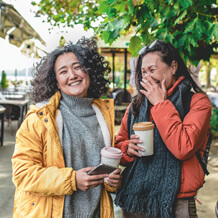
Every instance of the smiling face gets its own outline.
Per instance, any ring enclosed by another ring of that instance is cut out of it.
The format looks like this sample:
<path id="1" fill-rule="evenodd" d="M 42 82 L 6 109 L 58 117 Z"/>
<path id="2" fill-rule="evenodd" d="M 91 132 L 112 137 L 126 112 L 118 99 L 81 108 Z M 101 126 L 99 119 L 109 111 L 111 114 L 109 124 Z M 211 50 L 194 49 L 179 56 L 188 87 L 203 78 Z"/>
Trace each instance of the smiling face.
<path id="1" fill-rule="evenodd" d="M 150 52 L 145 55 L 142 60 L 141 71 L 141 72 L 146 74 L 150 76 L 154 79 L 156 83 L 160 85 L 160 83 L 164 78 L 166 81 L 166 88 L 168 89 L 175 81 L 175 73 L 177 69 L 177 63 L 176 61 L 172 61 L 171 65 L 169 66 L 164 62 L 163 61 L 160 55 L 162 53 L 158 52 Z"/>
<path id="2" fill-rule="evenodd" d="M 70 52 L 71 53 L 65 53 L 59 56 L 56 61 L 55 65 L 55 69 L 57 81 L 58 88 L 63 92 L 68 95 L 76 97 L 87 97 L 88 89 L 90 85 L 90 78 L 88 74 L 82 68 L 75 54 Z"/>

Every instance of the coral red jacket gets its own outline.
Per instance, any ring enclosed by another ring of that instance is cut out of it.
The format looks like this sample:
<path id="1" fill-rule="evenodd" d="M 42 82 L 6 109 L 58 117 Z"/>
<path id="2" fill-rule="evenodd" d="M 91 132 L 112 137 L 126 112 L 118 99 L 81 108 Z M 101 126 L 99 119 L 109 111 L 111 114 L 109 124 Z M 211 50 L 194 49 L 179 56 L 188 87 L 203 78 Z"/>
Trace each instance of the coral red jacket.
<path id="1" fill-rule="evenodd" d="M 200 149 L 201 156 L 205 150 L 209 134 L 211 111 L 211 104 L 209 98 L 205 94 L 199 93 L 195 93 L 192 97 L 190 105 L 190 110 L 182 122 L 178 112 L 170 100 L 166 100 L 157 104 L 150 109 L 150 120 L 153 119 L 165 144 L 171 153 L 178 159 L 183 161 L 182 166 L 181 185 L 180 192 L 177 197 L 179 198 L 192 197 L 197 194 L 197 190 L 203 186 L 204 180 L 204 173 L 195 154 Z M 124 166 L 128 163 L 134 161 L 134 157 L 129 157 L 126 152 L 127 147 L 129 143 L 127 128 L 128 107 L 122 120 L 121 126 L 115 141 L 115 146 L 121 149 L 123 153 L 123 157 L 120 164 Z M 181 81 L 184 78 L 180 78 L 168 92 L 168 96 L 170 96 L 175 88 Z"/>

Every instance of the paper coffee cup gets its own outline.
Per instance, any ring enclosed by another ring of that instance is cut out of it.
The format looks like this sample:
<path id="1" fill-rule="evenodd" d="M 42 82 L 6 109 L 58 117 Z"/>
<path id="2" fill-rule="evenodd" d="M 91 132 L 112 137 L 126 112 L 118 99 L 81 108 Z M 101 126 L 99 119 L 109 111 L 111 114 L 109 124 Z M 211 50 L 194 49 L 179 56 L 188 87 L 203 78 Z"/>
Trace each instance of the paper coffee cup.
<path id="1" fill-rule="evenodd" d="M 101 151 L 101 163 L 117 168 L 118 168 L 120 163 L 120 159 L 121 159 L 123 154 L 121 150 L 117 148 L 111 147 L 104 147 Z"/>
<path id="2" fill-rule="evenodd" d="M 140 138 L 143 142 L 142 144 L 139 144 L 137 145 L 144 148 L 144 151 L 137 151 L 143 156 L 148 156 L 153 155 L 154 151 L 153 140 L 153 134 L 154 124 L 151 122 L 139 122 L 134 124 L 133 129 L 135 131 L 135 135 L 139 136 Z"/>

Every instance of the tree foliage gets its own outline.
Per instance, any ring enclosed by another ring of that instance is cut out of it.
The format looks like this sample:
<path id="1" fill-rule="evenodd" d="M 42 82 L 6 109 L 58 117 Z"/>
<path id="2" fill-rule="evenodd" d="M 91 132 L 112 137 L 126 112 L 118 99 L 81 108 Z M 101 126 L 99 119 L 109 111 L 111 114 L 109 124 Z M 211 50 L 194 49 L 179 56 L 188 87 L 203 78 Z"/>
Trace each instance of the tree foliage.
<path id="1" fill-rule="evenodd" d="M 58 26 L 62 24 L 73 27 L 76 24 L 83 24 L 85 30 L 92 28 L 99 37 L 107 43 L 112 44 L 122 34 L 127 34 L 131 33 L 132 37 L 130 41 L 129 50 L 135 57 L 140 48 L 155 39 L 161 39 L 169 41 L 178 49 L 184 60 L 196 65 L 201 59 L 208 60 L 212 54 L 217 51 L 218 27 L 217 18 L 218 10 L 216 0 L 127 0 L 40 0 L 38 3 L 32 2 L 33 5 L 38 5 L 40 9 L 36 12 L 39 14 L 48 15 L 47 20 L 53 25 Z"/>

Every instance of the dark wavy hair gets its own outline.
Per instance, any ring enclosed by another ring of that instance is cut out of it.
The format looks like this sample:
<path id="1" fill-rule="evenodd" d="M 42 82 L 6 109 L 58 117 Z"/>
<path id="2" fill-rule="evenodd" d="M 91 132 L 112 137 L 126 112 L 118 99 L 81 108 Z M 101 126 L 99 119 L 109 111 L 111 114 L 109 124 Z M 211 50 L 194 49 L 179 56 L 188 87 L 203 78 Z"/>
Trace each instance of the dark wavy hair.
<path id="1" fill-rule="evenodd" d="M 75 54 L 79 61 L 84 71 L 89 74 L 90 80 L 90 88 L 89 86 L 87 97 L 92 98 L 99 98 L 108 91 L 110 82 L 104 77 L 111 72 L 111 69 L 108 61 L 106 61 L 102 55 L 98 52 L 97 42 L 95 38 L 88 39 L 83 37 L 74 44 L 71 41 L 61 48 L 58 48 L 51 52 L 38 63 L 36 67 L 36 73 L 32 82 L 33 90 L 31 95 L 33 100 L 36 102 L 44 101 L 48 99 L 58 91 L 57 81 L 56 76 L 55 69 L 55 65 L 57 58 L 65 53 L 71 52 Z"/>
<path id="2" fill-rule="evenodd" d="M 190 81 L 191 85 L 195 92 L 199 92 L 203 93 L 202 89 L 196 84 L 191 75 L 186 65 L 180 55 L 176 49 L 171 43 L 160 40 L 156 40 L 147 46 L 146 46 L 139 51 L 139 54 L 136 65 L 136 71 L 135 78 L 136 88 L 138 92 L 138 93 L 133 99 L 131 109 L 132 107 L 132 113 L 136 116 L 138 116 L 139 110 L 140 107 L 144 99 L 144 95 L 140 92 L 140 89 L 144 89 L 143 88 L 140 83 L 142 79 L 142 74 L 141 70 L 142 60 L 145 55 L 151 52 L 154 52 L 159 51 L 163 62 L 170 66 L 173 60 L 174 61 L 175 60 L 177 62 L 178 66 L 177 70 L 175 74 L 176 80 L 181 76 L 183 76 Z"/>

